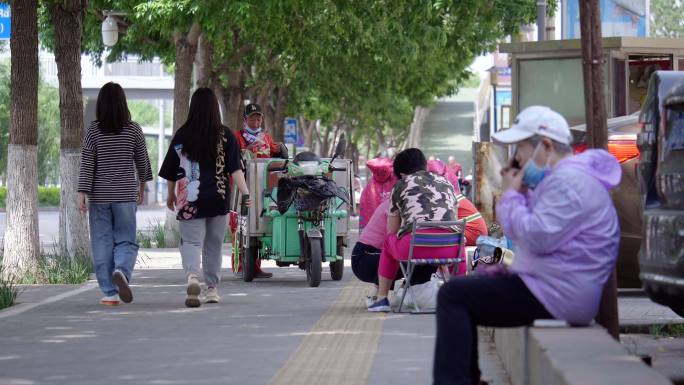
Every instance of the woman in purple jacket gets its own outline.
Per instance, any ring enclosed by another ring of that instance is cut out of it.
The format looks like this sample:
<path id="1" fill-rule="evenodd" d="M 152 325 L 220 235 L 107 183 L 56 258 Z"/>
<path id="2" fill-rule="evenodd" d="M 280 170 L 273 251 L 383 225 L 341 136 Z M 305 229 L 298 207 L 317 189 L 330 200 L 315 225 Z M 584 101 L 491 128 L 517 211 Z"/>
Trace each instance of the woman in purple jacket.
<path id="1" fill-rule="evenodd" d="M 592 150 L 573 156 L 570 146 L 571 136 L 567 122 L 562 116 L 546 107 L 533 106 L 521 111 L 512 127 L 493 136 L 497 142 L 516 145 L 515 159 L 521 168 L 508 167 L 502 171 L 504 192 L 497 207 L 497 214 L 506 235 L 516 245 L 516 258 L 508 271 L 500 268 L 496 271 L 452 280 L 441 288 L 438 299 L 436 344 L 433 374 L 434 385 L 455 384 L 471 385 L 480 383 L 477 350 L 477 326 L 513 327 L 531 324 L 536 319 L 554 318 L 581 325 L 590 323 L 597 313 L 603 287 L 615 265 L 619 240 L 618 218 L 608 191 L 620 182 L 621 170 L 616 159 L 605 150 Z"/>

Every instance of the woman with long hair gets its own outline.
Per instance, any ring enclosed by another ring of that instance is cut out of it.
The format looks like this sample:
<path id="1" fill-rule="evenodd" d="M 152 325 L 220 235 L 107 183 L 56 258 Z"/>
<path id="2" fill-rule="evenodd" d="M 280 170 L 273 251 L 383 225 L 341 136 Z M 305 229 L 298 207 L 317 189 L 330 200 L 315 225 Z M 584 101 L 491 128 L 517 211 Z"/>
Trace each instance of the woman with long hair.
<path id="1" fill-rule="evenodd" d="M 221 124 L 218 102 L 213 92 L 208 88 L 198 88 L 192 96 L 187 120 L 174 135 L 158 175 L 167 180 L 168 191 L 167 206 L 170 210 L 176 210 L 181 238 L 180 250 L 187 283 L 185 305 L 189 307 L 200 307 L 200 272 L 207 287 L 205 303 L 218 303 L 220 299 L 217 290 L 221 269 L 221 248 L 227 224 L 228 202 L 229 198 L 227 189 L 229 177 L 233 178 L 242 194 L 249 194 L 241 166 L 239 146 L 235 137 L 229 129 Z"/>
<path id="2" fill-rule="evenodd" d="M 100 289 L 105 295 L 100 302 L 105 305 L 118 305 L 120 301 L 131 303 L 133 297 L 129 284 L 137 257 L 138 247 L 136 240 L 136 215 L 137 205 L 143 203 L 145 183 L 153 179 L 145 141 L 141 127 L 131 119 L 124 91 L 119 84 L 109 82 L 100 89 L 96 105 L 96 120 L 92 122 L 88 128 L 83 142 L 78 189 L 79 193 L 79 208 L 82 213 L 89 211 L 90 236 L 94 268 Z"/>

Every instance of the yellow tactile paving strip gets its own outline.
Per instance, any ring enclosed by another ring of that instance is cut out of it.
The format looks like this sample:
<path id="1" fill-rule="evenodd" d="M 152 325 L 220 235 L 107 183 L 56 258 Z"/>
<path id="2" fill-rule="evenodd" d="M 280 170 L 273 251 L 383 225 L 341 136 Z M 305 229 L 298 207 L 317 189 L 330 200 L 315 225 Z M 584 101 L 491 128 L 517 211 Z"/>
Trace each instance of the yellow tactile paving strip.
<path id="1" fill-rule="evenodd" d="M 355 279 L 343 289 L 334 303 L 312 328 L 300 345 L 291 355 L 285 365 L 278 370 L 269 383 L 271 385 L 365 385 L 374 359 L 382 329 L 384 314 L 367 313 L 363 299 L 368 286 Z"/>

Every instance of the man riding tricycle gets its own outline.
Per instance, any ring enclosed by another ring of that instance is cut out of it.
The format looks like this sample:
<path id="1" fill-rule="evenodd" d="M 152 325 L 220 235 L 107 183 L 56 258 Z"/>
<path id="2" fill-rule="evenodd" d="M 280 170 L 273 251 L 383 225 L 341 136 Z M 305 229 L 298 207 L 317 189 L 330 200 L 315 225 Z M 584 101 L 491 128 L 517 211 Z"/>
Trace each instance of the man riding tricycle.
<path id="1" fill-rule="evenodd" d="M 295 265 L 306 272 L 308 286 L 315 287 L 320 284 L 323 262 L 329 263 L 331 278 L 336 281 L 342 279 L 344 266 L 344 250 L 349 224 L 349 209 L 353 209 L 349 194 L 352 178 L 350 161 L 339 158 L 345 152 L 346 142 L 343 137 L 338 144 L 333 159 L 321 159 L 317 154 L 307 151 L 296 154 L 292 159 L 251 159 L 246 161 L 247 177 L 250 190 L 257 194 L 253 208 L 242 207 L 233 246 L 233 261 L 241 264 L 243 281 L 248 282 L 253 280 L 257 271 L 257 261 L 271 259 L 280 267 Z"/>

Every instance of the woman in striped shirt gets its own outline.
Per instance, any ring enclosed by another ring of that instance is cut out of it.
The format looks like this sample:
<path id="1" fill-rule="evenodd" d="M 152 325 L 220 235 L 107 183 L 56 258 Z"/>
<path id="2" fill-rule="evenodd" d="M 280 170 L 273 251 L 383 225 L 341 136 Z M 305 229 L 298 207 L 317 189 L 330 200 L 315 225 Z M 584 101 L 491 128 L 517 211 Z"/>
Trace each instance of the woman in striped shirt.
<path id="1" fill-rule="evenodd" d="M 100 303 L 106 305 L 118 305 L 120 300 L 129 304 L 133 298 L 129 284 L 137 256 L 138 248 L 136 241 L 136 205 L 143 202 L 145 182 L 152 180 L 152 174 L 144 137 L 141 127 L 131 119 L 124 92 L 120 85 L 111 82 L 104 85 L 99 92 L 96 107 L 96 120 L 92 122 L 88 128 L 83 142 L 78 189 L 79 193 L 79 207 L 81 212 L 89 211 L 89 220 L 92 254 L 95 272 L 101 291 L 105 294 Z"/>

